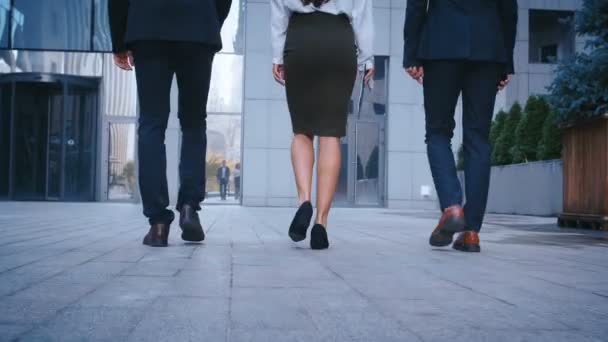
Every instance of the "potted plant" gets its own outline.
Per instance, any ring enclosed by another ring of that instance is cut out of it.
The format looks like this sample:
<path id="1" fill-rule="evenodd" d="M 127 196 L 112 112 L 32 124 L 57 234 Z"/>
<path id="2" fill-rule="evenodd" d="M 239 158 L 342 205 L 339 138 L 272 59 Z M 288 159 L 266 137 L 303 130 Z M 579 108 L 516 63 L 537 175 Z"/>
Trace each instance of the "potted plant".
<path id="1" fill-rule="evenodd" d="M 555 79 L 549 88 L 550 92 L 549 100 L 556 113 L 556 118 L 563 131 L 564 195 L 563 213 L 559 216 L 559 225 L 564 226 L 587 227 L 602 229 L 608 229 L 608 49 L 608 2 L 604 0 L 584 0 L 582 9 L 577 15 L 576 30 L 579 35 L 589 37 L 585 52 L 580 53 L 558 65 Z"/>

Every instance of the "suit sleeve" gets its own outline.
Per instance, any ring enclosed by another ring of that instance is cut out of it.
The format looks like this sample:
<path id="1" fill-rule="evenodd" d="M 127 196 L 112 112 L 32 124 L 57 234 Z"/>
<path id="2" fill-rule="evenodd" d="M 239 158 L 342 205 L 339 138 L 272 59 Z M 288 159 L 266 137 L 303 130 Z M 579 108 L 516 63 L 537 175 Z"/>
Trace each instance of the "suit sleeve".
<path id="1" fill-rule="evenodd" d="M 507 69 L 505 72 L 508 74 L 514 74 L 514 63 L 513 59 L 517 28 L 518 16 L 518 7 L 517 0 L 501 0 L 499 3 L 499 7 L 504 37 L 506 52 L 507 50 Z"/>
<path id="2" fill-rule="evenodd" d="M 109 20 L 112 43 L 112 53 L 119 53 L 127 50 L 127 47 L 125 43 L 125 38 L 129 7 L 129 0 L 108 0 L 108 8 Z"/>
<path id="3" fill-rule="evenodd" d="M 216 7 L 221 27 L 222 26 L 228 15 L 231 7 L 232 1 L 233 0 L 216 0 Z"/>
<path id="4" fill-rule="evenodd" d="M 407 68 L 409 67 L 421 65 L 417 58 L 417 51 L 422 28 L 426 19 L 426 12 L 427 0 L 407 0 L 406 14 L 404 28 L 404 52 L 403 67 Z"/>

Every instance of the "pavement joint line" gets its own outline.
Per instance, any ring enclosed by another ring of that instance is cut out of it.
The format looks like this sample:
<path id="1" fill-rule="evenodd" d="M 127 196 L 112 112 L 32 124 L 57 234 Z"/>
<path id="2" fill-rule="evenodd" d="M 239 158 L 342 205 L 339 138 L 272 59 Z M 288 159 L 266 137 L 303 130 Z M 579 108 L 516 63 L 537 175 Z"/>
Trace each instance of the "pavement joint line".
<path id="1" fill-rule="evenodd" d="M 17 293 L 25 291 L 30 288 L 34 286 L 42 283 L 65 274 L 76 267 L 81 266 L 85 264 L 98 257 L 101 257 L 111 253 L 123 247 L 123 244 L 114 249 L 98 256 L 88 261 L 86 261 L 80 264 L 71 266 L 58 273 L 42 279 L 35 282 L 33 282 L 22 288 L 14 291 L 4 296 L 9 297 L 16 295 Z M 110 278 L 113 279 L 118 277 L 120 273 L 124 272 L 124 270 L 118 274 Z M 0 275 L 2 275 L 1 271 Z"/>
<path id="2" fill-rule="evenodd" d="M 318 264 L 322 266 L 330 272 L 349 288 L 354 292 L 366 302 L 381 316 L 394 322 L 398 323 L 398 326 L 411 334 L 417 338 L 421 341 L 426 341 L 419 334 L 412 330 L 408 327 L 403 325 L 404 322 L 398 319 L 391 316 L 387 316 L 383 311 L 378 308 L 377 304 L 374 300 L 358 289 L 350 284 L 343 276 L 333 269 L 328 265 L 324 264 L 317 259 L 319 258 L 315 258 Z"/>

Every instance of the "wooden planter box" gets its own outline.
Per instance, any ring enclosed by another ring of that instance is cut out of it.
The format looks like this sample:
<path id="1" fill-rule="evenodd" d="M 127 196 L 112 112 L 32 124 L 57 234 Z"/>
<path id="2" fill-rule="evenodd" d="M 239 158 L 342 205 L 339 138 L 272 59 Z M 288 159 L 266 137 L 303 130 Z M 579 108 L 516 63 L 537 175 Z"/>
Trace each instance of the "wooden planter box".
<path id="1" fill-rule="evenodd" d="M 566 226 L 570 227 L 600 229 L 608 229 L 608 115 L 574 126 L 564 129 L 563 142 L 563 185 L 564 197 L 563 212 L 559 217 L 558 223 L 562 227 Z"/>

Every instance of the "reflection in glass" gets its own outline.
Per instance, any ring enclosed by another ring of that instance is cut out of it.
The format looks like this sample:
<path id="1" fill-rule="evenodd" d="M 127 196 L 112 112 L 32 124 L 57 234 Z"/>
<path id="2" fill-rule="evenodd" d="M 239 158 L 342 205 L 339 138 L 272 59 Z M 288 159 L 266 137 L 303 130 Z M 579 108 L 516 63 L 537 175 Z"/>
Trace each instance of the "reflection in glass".
<path id="1" fill-rule="evenodd" d="M 14 0 L 13 28 L 14 34 L 13 48 L 22 49 L 82 50 L 91 50 L 91 24 L 92 2 L 88 0 L 54 0 L 50 1 L 32 0 Z"/>
<path id="2" fill-rule="evenodd" d="M 388 57 L 375 56 L 375 66 L 376 70 L 372 81 L 366 87 L 363 83 L 363 73 L 358 71 L 354 88 L 349 107 L 349 114 L 355 114 L 355 116 L 360 118 L 378 115 L 385 115 L 387 106 L 388 96 L 387 92 L 388 86 L 387 69 L 388 71 Z"/>
<path id="3" fill-rule="evenodd" d="M 15 120 L 13 133 L 15 146 L 13 151 L 19 151 L 13 156 L 14 168 L 14 197 L 20 199 L 47 199 L 47 186 L 56 181 L 58 176 L 51 171 L 60 165 L 55 165 L 57 158 L 47 159 L 54 149 L 54 145 L 59 143 L 49 130 L 53 122 L 61 119 L 61 106 L 56 104 L 57 97 L 61 92 L 61 84 L 24 82 L 15 85 L 14 104 L 14 116 Z"/>
<path id="4" fill-rule="evenodd" d="M 341 204 L 348 202 L 348 197 L 349 161 L 348 137 L 342 137 L 340 140 L 341 160 L 341 164 L 339 174 L 339 178 L 334 198 L 334 202 Z"/>
<path id="5" fill-rule="evenodd" d="M 384 127 L 387 113 L 386 108 L 388 99 L 387 92 L 388 57 L 376 56 L 375 61 L 376 72 L 372 83 L 367 87 L 363 81 L 363 72 L 358 72 L 349 105 L 347 135 L 340 140 L 342 156 L 342 160 L 335 198 L 335 202 L 339 205 L 350 205 L 373 206 L 382 205 L 383 196 L 384 148 Z"/>
<path id="6" fill-rule="evenodd" d="M 96 142 L 96 123 L 97 119 L 95 93 L 89 89 L 69 85 L 67 94 L 64 99 L 67 104 L 64 122 L 65 125 L 64 132 L 63 146 L 65 153 L 64 199 L 82 201 L 93 200 L 92 196 L 94 192 L 94 178 Z"/>
<path id="7" fill-rule="evenodd" d="M 111 52 L 112 48 L 111 37 L 108 18 L 108 0 L 94 0 L 94 6 L 95 16 L 94 20 L 93 43 L 93 49 L 96 51 Z"/>
<path id="8" fill-rule="evenodd" d="M 64 141 L 63 132 L 63 104 L 62 97 L 60 92 L 53 92 L 49 94 L 49 124 L 48 132 L 49 136 L 48 149 L 48 175 L 47 198 L 58 199 L 61 197 L 61 179 L 63 147 L 62 141 Z"/>
<path id="9" fill-rule="evenodd" d="M 99 53 L 53 52 L 55 51 L 34 51 L 14 50 L 5 52 L 10 54 L 10 61 L 14 61 L 12 66 L 13 72 L 33 72 L 87 76 L 97 77 L 102 75 L 102 59 L 103 55 Z"/>
<path id="10" fill-rule="evenodd" d="M 110 123 L 109 130 L 108 167 L 108 200 L 133 200 L 136 190 L 137 182 L 136 184 L 137 174 L 135 160 L 136 125 L 133 123 Z"/>
<path id="11" fill-rule="evenodd" d="M 5 49 L 9 47 L 8 37 L 9 27 L 8 28 L 9 23 L 10 7 L 10 0 L 0 0 L 0 48 Z"/>
<path id="12" fill-rule="evenodd" d="M 378 124 L 374 122 L 358 122 L 356 129 L 357 176 L 356 179 L 356 187 L 355 191 L 357 204 L 366 205 L 375 205 L 379 204 L 379 151 L 380 138 L 379 140 L 380 129 Z"/>
<path id="13" fill-rule="evenodd" d="M 2 83 L 0 90 L 0 198 L 8 196 L 9 188 L 10 147 L 11 119 L 11 111 L 12 83 Z"/>
<path id="14" fill-rule="evenodd" d="M 246 2 L 245 0 L 234 0 L 232 3 L 230 12 L 224 23 L 221 34 L 223 47 L 221 53 L 233 53 L 242 55 L 244 52 L 244 37 L 245 21 L 244 23 Z"/>
<path id="15" fill-rule="evenodd" d="M 217 54 L 213 63 L 213 68 L 207 110 L 210 113 L 241 113 L 242 109 L 243 87 L 243 56 L 224 54 Z"/>
<path id="16" fill-rule="evenodd" d="M 104 54 L 103 73 L 103 81 L 102 85 L 103 89 L 102 107 L 106 115 L 117 116 L 128 116 L 135 117 L 137 114 L 137 88 L 134 72 L 125 72 L 114 65 L 111 54 Z"/>
<path id="17" fill-rule="evenodd" d="M 227 190 L 229 198 L 234 198 L 235 184 L 235 175 L 239 176 L 239 172 L 235 172 L 241 161 L 241 115 L 209 115 L 207 119 L 207 141 L 206 182 L 207 197 L 212 199 L 219 197 L 219 183 L 217 177 L 218 171 L 224 159 L 230 170 L 230 179 Z"/>

